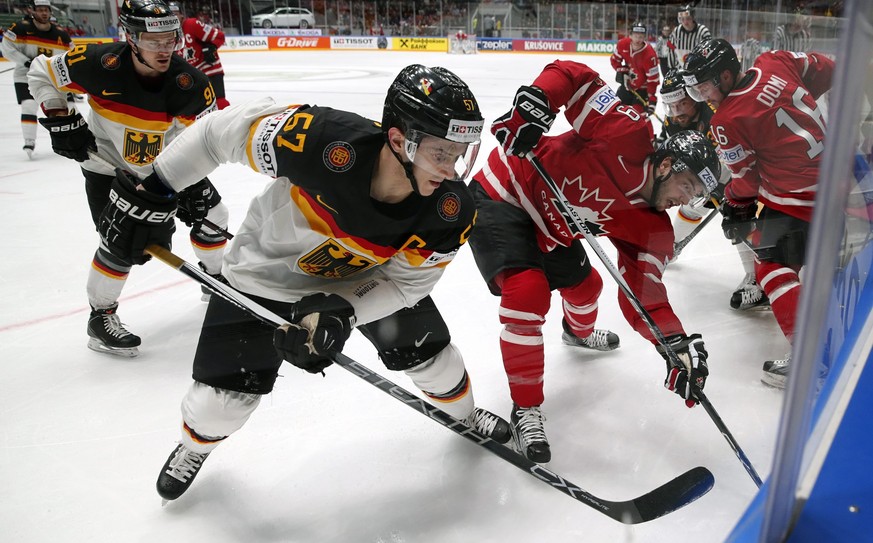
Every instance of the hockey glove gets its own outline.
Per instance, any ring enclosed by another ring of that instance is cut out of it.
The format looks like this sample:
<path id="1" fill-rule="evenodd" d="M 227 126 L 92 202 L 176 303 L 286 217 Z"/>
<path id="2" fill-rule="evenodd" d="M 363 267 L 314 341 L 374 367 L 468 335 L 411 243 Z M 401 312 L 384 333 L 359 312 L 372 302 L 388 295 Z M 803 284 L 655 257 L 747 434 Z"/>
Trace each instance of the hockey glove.
<path id="1" fill-rule="evenodd" d="M 319 293 L 305 296 L 294 305 L 289 320 L 292 324 L 278 328 L 274 333 L 274 346 L 282 357 L 293 365 L 311 373 L 320 373 L 332 363 L 335 356 L 341 352 L 355 324 L 354 309 L 348 302 L 341 297 L 333 294 L 327 295 Z"/>
<path id="2" fill-rule="evenodd" d="M 695 390 L 703 390 L 708 373 L 707 354 L 701 334 L 695 334 L 688 336 L 680 333 L 666 338 L 667 344 L 677 356 L 682 365 L 675 365 L 664 346 L 658 344 L 656 348 L 666 362 L 667 375 L 664 384 L 665 388 L 674 392 L 685 399 L 686 406 L 690 408 L 699 403 L 694 394 Z"/>
<path id="3" fill-rule="evenodd" d="M 204 44 L 201 50 L 203 59 L 207 64 L 216 64 L 219 59 L 217 52 L 217 48 L 212 45 L 206 45 Z"/>
<path id="4" fill-rule="evenodd" d="M 726 201 L 722 208 L 723 219 L 722 226 L 725 237 L 730 240 L 736 245 L 744 242 L 747 238 L 754 228 L 757 210 L 757 206 L 754 201 L 749 206 L 738 207 Z"/>
<path id="5" fill-rule="evenodd" d="M 40 124 L 49 130 L 52 144 L 52 148 L 55 153 L 82 163 L 88 159 L 88 152 L 97 152 L 96 141 L 87 124 L 80 114 L 76 112 L 71 115 L 48 117 L 39 119 Z"/>
<path id="6" fill-rule="evenodd" d="M 491 127 L 491 131 L 505 150 L 507 155 L 524 156 L 536 146 L 543 134 L 549 130 L 555 118 L 555 114 L 550 109 L 546 95 L 539 88 L 528 86 L 521 86 L 517 92 L 512 110 L 495 120 Z"/>
<path id="7" fill-rule="evenodd" d="M 648 101 L 645 105 L 646 114 L 649 116 L 655 115 L 657 102 L 655 97 L 650 97 Z"/>
<path id="8" fill-rule="evenodd" d="M 210 208 L 220 202 L 220 197 L 208 178 L 204 179 L 180 192 L 178 195 L 178 206 L 176 217 L 188 226 L 193 227 L 193 231 L 198 231 Z M 217 197 L 216 203 L 211 201 Z"/>
<path id="9" fill-rule="evenodd" d="M 628 66 L 623 66 L 616 69 L 616 81 L 619 85 L 627 90 L 631 90 L 631 82 L 635 79 L 635 75 Z"/>
<path id="10" fill-rule="evenodd" d="M 177 205 L 175 196 L 163 196 L 151 193 L 145 190 L 137 190 L 136 186 L 139 181 L 121 169 L 116 169 L 116 177 L 111 186 L 108 203 L 98 220 L 98 229 L 101 239 L 101 244 L 115 256 L 128 264 L 145 264 L 151 257 L 143 252 L 147 246 L 154 244 L 170 249 L 175 225 L 174 218 Z"/>

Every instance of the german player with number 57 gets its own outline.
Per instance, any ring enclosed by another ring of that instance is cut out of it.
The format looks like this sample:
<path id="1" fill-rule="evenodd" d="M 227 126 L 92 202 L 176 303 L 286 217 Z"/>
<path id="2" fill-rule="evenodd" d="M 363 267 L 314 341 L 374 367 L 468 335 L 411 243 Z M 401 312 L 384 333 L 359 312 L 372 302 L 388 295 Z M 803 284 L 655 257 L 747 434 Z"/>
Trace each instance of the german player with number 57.
<path id="1" fill-rule="evenodd" d="M 193 364 L 194 381 L 182 402 L 181 444 L 173 450 L 160 472 L 156 489 L 165 500 L 176 500 L 188 489 L 209 453 L 246 423 L 264 395 L 271 393 L 284 359 L 308 373 L 319 374 L 333 363 L 355 327 L 374 345 L 387 369 L 405 372 L 428 399 L 450 415 L 501 444 L 510 441 L 508 422 L 476 405 L 464 361 L 430 293 L 473 229 L 475 205 L 463 181 L 476 158 L 484 121 L 475 98 L 467 85 L 449 70 L 413 64 L 402 69 L 388 89 L 381 124 L 350 112 L 309 105 L 278 105 L 268 98 L 230 107 L 204 117 L 157 157 L 154 174 L 143 182 L 147 192 L 182 191 L 224 162 L 242 163 L 272 179 L 254 200 L 226 255 L 223 270 L 230 286 L 289 322 L 277 329 L 216 295 L 209 302 Z M 298 445 L 306 447 L 315 440 L 302 437 Z M 122 247 L 115 247 L 119 258 L 129 258 Z"/>
<path id="2" fill-rule="evenodd" d="M 730 240 L 751 243 L 757 255 L 755 269 L 756 279 L 768 297 L 776 320 L 788 341 L 792 341 L 801 286 L 799 271 L 804 262 L 808 229 L 813 210 L 819 167 L 824 146 L 825 119 L 815 100 L 830 89 L 834 62 L 822 54 L 773 51 L 761 54 L 749 71 L 740 74 L 740 64 L 730 43 L 721 38 L 700 43 L 687 57 L 683 75 L 689 95 L 697 101 L 709 101 L 717 110 L 710 123 L 721 158 L 731 171 L 732 177 L 725 188 L 724 223 L 725 234 Z M 791 356 L 764 362 L 762 381 L 774 387 L 784 388 Z"/>

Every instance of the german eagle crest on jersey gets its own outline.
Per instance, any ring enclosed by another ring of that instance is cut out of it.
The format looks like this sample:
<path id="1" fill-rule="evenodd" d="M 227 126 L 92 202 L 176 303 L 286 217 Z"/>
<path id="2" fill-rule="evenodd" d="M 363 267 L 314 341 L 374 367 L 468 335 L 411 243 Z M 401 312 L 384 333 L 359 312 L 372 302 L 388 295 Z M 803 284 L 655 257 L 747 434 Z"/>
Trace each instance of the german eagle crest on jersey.
<path id="1" fill-rule="evenodd" d="M 302 271 L 311 276 L 338 279 L 350 276 L 365 270 L 377 264 L 377 262 L 358 254 L 353 253 L 332 239 L 328 239 L 316 248 L 301 257 L 298 261 L 298 265 Z"/>
<path id="2" fill-rule="evenodd" d="M 135 165 L 146 165 L 152 163 L 160 152 L 163 146 L 164 133 L 149 132 L 127 129 L 126 127 L 124 137 L 123 153 L 125 161 Z"/>

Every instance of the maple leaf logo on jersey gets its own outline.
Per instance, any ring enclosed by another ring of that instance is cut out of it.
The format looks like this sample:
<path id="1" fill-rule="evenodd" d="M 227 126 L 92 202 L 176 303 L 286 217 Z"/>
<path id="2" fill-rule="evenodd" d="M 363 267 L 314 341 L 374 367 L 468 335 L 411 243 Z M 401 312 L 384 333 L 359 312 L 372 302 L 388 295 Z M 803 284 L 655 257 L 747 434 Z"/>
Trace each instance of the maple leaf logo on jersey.
<path id="1" fill-rule="evenodd" d="M 581 175 L 571 180 L 565 178 L 561 190 L 570 204 L 572 209 L 593 235 L 605 235 L 611 232 L 604 227 L 606 222 L 613 219 L 607 212 L 614 203 L 613 199 L 601 198 L 599 194 L 599 187 L 591 190 L 583 186 Z M 572 224 L 572 220 L 568 218 L 568 224 Z"/>

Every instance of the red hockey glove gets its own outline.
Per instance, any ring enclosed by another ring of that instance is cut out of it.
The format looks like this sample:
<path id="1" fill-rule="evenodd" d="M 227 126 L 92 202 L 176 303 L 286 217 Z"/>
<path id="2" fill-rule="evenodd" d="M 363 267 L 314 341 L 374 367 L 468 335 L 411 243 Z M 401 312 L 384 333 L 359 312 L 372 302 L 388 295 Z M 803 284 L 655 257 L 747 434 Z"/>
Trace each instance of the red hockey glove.
<path id="1" fill-rule="evenodd" d="M 624 89 L 630 90 L 632 81 L 635 79 L 635 75 L 628 66 L 623 66 L 616 69 L 616 81 L 620 86 L 626 88 Z"/>
<path id="2" fill-rule="evenodd" d="M 686 406 L 690 408 L 699 403 L 694 394 L 694 390 L 703 390 L 708 373 L 707 354 L 701 334 L 688 336 L 680 333 L 666 338 L 667 344 L 677 356 L 682 365 L 678 366 L 672 361 L 664 346 L 660 345 L 656 346 L 657 350 L 666 361 L 667 375 L 664 384 L 665 388 L 674 392 L 685 399 Z"/>
<path id="3" fill-rule="evenodd" d="M 549 130 L 555 118 L 555 114 L 550 109 L 546 95 L 538 87 L 522 86 L 516 93 L 513 109 L 497 119 L 491 126 L 491 131 L 505 150 L 507 155 L 524 156 L 536 146 L 543 134 Z"/>

